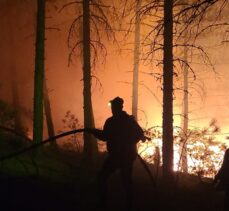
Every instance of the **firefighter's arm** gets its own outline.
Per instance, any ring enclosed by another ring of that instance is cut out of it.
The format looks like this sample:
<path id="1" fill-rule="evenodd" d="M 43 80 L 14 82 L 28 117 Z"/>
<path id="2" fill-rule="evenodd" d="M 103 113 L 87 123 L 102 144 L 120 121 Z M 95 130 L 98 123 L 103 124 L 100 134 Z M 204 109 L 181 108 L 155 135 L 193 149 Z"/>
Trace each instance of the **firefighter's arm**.
<path id="1" fill-rule="evenodd" d="M 147 141 L 148 140 L 149 142 L 150 138 L 144 135 L 144 131 L 143 130 L 135 119 L 134 116 L 130 116 L 132 117 L 132 120 L 134 127 L 133 127 L 136 134 L 136 142 L 137 142 L 141 140 L 143 142 Z"/>
<path id="2" fill-rule="evenodd" d="M 101 140 L 105 141 L 105 139 L 104 135 L 103 130 L 98 129 L 94 128 L 86 128 L 85 131 L 92 134 L 93 135 L 98 139 Z"/>

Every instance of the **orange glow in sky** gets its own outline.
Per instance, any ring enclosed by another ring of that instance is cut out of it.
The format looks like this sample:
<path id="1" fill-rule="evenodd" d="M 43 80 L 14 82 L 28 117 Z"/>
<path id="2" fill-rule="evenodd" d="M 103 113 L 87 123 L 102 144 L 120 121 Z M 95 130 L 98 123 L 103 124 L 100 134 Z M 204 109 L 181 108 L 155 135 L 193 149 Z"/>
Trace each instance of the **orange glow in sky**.
<path id="1" fill-rule="evenodd" d="M 47 19 L 47 27 L 55 27 L 60 30 L 46 30 L 46 56 L 45 54 L 46 77 L 55 129 L 56 131 L 61 130 L 63 126 L 61 121 L 68 109 L 79 118 L 80 123 L 83 124 L 82 81 L 82 69 L 81 58 L 76 58 L 70 66 L 68 66 L 68 57 L 69 51 L 66 43 L 69 27 L 73 19 L 74 9 L 69 9 L 65 12 L 60 13 L 53 7 L 49 7 L 47 16 L 51 15 L 52 18 Z M 35 13 L 36 9 L 34 4 L 30 5 L 31 10 L 26 10 L 26 5 L 18 7 L 15 13 L 11 13 L 12 21 L 4 20 L 4 29 L 3 37 L 0 41 L 0 45 L 5 49 L 4 54 L 0 57 L 1 61 L 1 84 L 0 97 L 5 100 L 11 103 L 12 99 L 9 83 L 11 77 L 9 69 L 13 66 L 16 72 L 15 77 L 17 77 L 20 100 L 21 106 L 31 111 L 33 100 L 33 86 L 34 56 Z M 189 127 L 204 127 L 208 125 L 211 119 L 216 118 L 223 135 L 218 137 L 223 141 L 229 130 L 229 98 L 228 94 L 229 86 L 228 80 L 229 76 L 228 68 L 229 54 L 228 44 L 220 47 L 213 47 L 208 49 L 212 62 L 215 66 L 216 74 L 207 66 L 203 66 L 201 62 L 193 64 L 196 71 L 197 78 L 194 82 L 191 78 L 189 98 Z M 97 78 L 93 77 L 92 92 L 93 105 L 96 127 L 101 128 L 106 120 L 111 114 L 110 108 L 107 105 L 110 99 L 119 96 L 125 100 L 124 109 L 131 114 L 132 86 L 131 88 L 133 63 L 133 54 L 132 50 L 125 50 L 121 51 L 112 43 L 105 42 L 107 49 L 107 56 L 103 64 L 97 64 L 92 73 Z M 147 128 L 155 126 L 161 126 L 162 122 L 162 82 L 157 80 L 151 76 L 143 73 L 154 71 L 159 73 L 159 69 L 155 69 L 150 65 L 145 65 L 142 61 L 140 65 L 139 86 L 139 122 L 141 126 Z M 181 126 L 182 100 L 182 93 L 181 88 L 182 80 L 175 77 L 174 80 L 175 87 L 174 100 L 174 126 Z M 217 37 L 213 33 L 200 42 L 207 44 L 217 42 Z M 24 121 L 31 130 L 31 116 L 27 115 Z M 16 16 L 18 21 L 17 27 L 13 24 Z M 133 43 L 133 36 L 130 36 L 128 42 Z M 120 46 L 123 46 L 123 42 L 119 41 Z M 12 40 L 8 39 L 12 34 Z M 133 49 L 133 44 L 129 46 Z M 47 130 L 44 135 L 47 136 Z"/>

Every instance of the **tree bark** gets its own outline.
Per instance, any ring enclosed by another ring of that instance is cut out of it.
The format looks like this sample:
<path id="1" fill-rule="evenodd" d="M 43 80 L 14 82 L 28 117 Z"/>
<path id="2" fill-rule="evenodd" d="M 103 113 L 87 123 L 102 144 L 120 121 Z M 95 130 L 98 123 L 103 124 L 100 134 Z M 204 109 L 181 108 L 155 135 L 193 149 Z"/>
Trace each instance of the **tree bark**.
<path id="1" fill-rule="evenodd" d="M 162 137 L 163 141 L 162 149 L 163 155 L 163 167 L 162 165 L 163 179 L 166 181 L 173 181 L 173 0 L 164 0 L 164 29 L 163 64 L 163 133 Z"/>
<path id="2" fill-rule="evenodd" d="M 46 122 L 48 131 L 48 134 L 49 138 L 56 136 L 55 135 L 54 127 L 52 119 L 51 107 L 50 102 L 48 91 L 46 79 L 44 79 L 44 109 L 46 118 Z M 50 143 L 52 146 L 56 146 L 57 145 L 55 141 Z"/>
<path id="3" fill-rule="evenodd" d="M 138 0 L 136 1 L 135 14 L 135 31 L 134 50 L 134 62 L 133 75 L 133 79 L 132 98 L 132 114 L 135 118 L 137 121 L 138 105 L 138 94 L 139 68 L 140 47 L 140 29 L 141 23 L 139 11 L 140 9 L 142 0 Z"/>
<path id="4" fill-rule="evenodd" d="M 181 150 L 181 170 L 186 173 L 188 172 L 187 155 L 187 151 L 186 147 L 187 143 L 188 123 L 188 70 L 187 65 L 184 64 L 184 69 L 183 67 L 184 75 L 184 86 L 183 105 L 183 109 L 182 134 L 181 142 L 180 146 Z M 184 61 L 187 61 L 187 53 L 188 49 L 186 45 L 184 48 Z"/>
<path id="5" fill-rule="evenodd" d="M 83 97 L 84 119 L 84 127 L 87 128 L 93 128 L 95 127 L 94 120 L 91 95 L 91 65 L 90 44 L 90 13 L 89 0 L 84 0 L 83 3 L 83 85 Z M 90 162 L 94 160 L 95 156 L 97 153 L 97 144 L 96 140 L 91 134 L 85 133 L 84 134 L 84 155 L 86 160 Z"/>
<path id="6" fill-rule="evenodd" d="M 36 38 L 36 48 L 35 63 L 34 84 L 34 109 L 33 130 L 33 139 L 35 143 L 41 142 L 43 138 L 43 91 L 44 69 L 44 50 L 45 28 L 45 0 L 37 0 L 37 17 Z"/>

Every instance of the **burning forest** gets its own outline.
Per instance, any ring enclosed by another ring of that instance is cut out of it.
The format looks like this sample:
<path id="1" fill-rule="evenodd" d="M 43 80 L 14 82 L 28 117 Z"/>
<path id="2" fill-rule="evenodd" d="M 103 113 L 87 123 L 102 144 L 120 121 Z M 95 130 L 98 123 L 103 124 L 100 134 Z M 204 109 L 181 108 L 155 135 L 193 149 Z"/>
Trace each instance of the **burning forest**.
<path id="1" fill-rule="evenodd" d="M 229 124 L 228 97 L 229 25 L 228 0 L 116 0 L 84 0 L 80 1 L 60 0 L 0 0 L 1 22 L 0 41 L 1 50 L 0 113 L 0 151 L 2 198 L 4 202 L 0 209 L 5 210 L 34 210 L 67 210 L 197 210 L 229 210 L 229 190 L 229 163 L 228 154 Z"/>

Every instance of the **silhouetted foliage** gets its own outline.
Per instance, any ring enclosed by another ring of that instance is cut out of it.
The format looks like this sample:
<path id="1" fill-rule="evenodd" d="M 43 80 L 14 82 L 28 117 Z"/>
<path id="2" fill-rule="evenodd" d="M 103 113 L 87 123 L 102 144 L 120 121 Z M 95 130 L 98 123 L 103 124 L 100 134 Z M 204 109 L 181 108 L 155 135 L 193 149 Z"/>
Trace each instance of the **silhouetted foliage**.
<path id="1" fill-rule="evenodd" d="M 75 130 L 81 128 L 83 128 L 82 127 L 79 122 L 78 118 L 69 110 L 68 110 L 65 115 L 63 119 L 62 118 L 63 127 L 64 131 L 68 130 Z M 63 147 L 73 150 L 75 150 L 79 152 L 82 152 L 83 146 L 82 136 L 77 134 L 73 134 L 67 137 L 65 142 L 63 143 Z M 62 133 L 63 131 L 61 130 L 59 130 L 58 133 Z"/>
<path id="2" fill-rule="evenodd" d="M 5 102 L 1 100 L 0 101 L 0 125 L 2 126 L 13 127 L 14 121 L 13 121 L 15 114 L 15 110 Z"/>
<path id="3" fill-rule="evenodd" d="M 209 126 L 204 128 L 195 128 L 189 129 L 186 135 L 186 149 L 188 164 L 188 173 L 197 175 L 201 177 L 214 177 L 219 168 L 221 164 L 224 152 L 226 148 L 226 144 L 222 142 L 217 138 L 220 134 L 220 129 L 217 125 L 216 120 L 212 120 L 209 124 Z M 147 136 L 151 137 L 152 140 L 144 143 L 140 143 L 138 147 L 139 154 L 148 162 L 151 163 L 162 165 L 162 161 L 160 156 L 161 152 L 162 140 L 162 133 L 160 127 L 149 128 L 146 132 Z M 179 148 L 183 135 L 183 130 L 179 127 L 177 127 L 174 134 L 174 170 L 180 171 L 181 167 L 181 152 Z"/>

